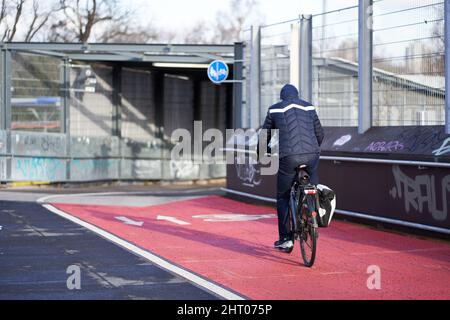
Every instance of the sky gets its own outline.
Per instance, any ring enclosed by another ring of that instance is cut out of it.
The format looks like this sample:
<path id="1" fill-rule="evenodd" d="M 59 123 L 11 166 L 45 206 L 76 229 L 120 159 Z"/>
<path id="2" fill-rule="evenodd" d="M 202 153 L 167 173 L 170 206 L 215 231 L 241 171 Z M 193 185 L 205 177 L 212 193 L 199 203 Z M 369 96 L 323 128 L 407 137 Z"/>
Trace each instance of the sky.
<path id="1" fill-rule="evenodd" d="M 374 0 L 374 13 L 382 16 L 374 18 L 374 29 L 387 29 L 383 32 L 375 32 L 374 37 L 375 43 L 386 42 L 400 42 L 396 44 L 387 46 L 376 46 L 376 52 L 381 54 L 390 51 L 392 56 L 404 55 L 405 47 L 416 39 L 430 36 L 433 23 L 426 23 L 440 17 L 435 8 L 426 5 L 436 3 L 442 3 L 442 0 Z M 136 15 L 134 23 L 138 26 L 150 26 L 159 31 L 175 35 L 174 41 L 179 41 L 190 29 L 201 21 L 210 26 L 214 23 L 218 16 L 217 11 L 228 11 L 232 0 L 120 0 L 122 7 L 132 8 Z M 315 14 L 323 12 L 323 4 L 326 3 L 326 11 L 345 8 L 357 5 L 359 0 L 259 0 L 259 8 L 250 20 L 251 24 L 261 23 L 265 25 L 295 19 L 301 14 Z M 328 39 L 334 36 L 344 39 L 347 34 L 351 38 L 356 39 L 357 29 L 357 22 L 353 22 L 357 17 L 356 9 L 342 11 L 325 16 L 332 25 L 324 34 L 323 38 Z M 263 36 L 268 41 L 272 41 L 275 45 L 277 40 L 270 33 L 283 33 L 282 37 L 290 37 L 290 24 L 286 24 L 273 28 L 265 28 Z M 425 7 L 418 10 L 412 10 L 392 15 L 385 15 L 385 13 L 418 6 Z M 320 26 L 322 17 L 313 19 L 314 32 L 320 32 Z M 400 25 L 410 24 L 411 27 L 391 28 Z M 43 0 L 39 3 L 51 3 Z M 347 23 L 336 23 L 347 20 Z M 177 38 L 176 34 L 182 36 Z"/>
<path id="2" fill-rule="evenodd" d="M 231 1 L 229 0 L 193 0 L 189 1 L 183 0 L 123 0 L 129 3 L 131 3 L 139 9 L 139 16 L 142 21 L 148 21 L 149 17 L 156 24 L 175 31 L 184 29 L 192 25 L 197 21 L 202 20 L 211 22 L 215 21 L 217 10 L 227 10 Z M 317 13 L 322 11 L 322 0 L 259 0 L 261 13 L 263 15 L 265 23 L 272 23 L 284 20 L 294 19 L 300 14 Z M 355 0 L 327 0 L 327 6 L 329 10 L 354 5 L 359 1 Z"/>
<path id="3" fill-rule="evenodd" d="M 198 21 L 214 22 L 217 17 L 217 10 L 225 11 L 229 8 L 231 0 L 121 0 L 125 3 L 131 3 L 138 11 L 139 20 L 143 23 L 150 22 L 161 30 L 184 33 Z M 257 16 L 263 25 L 294 19 L 301 14 L 315 14 L 324 12 L 323 7 L 325 1 L 327 11 L 350 7 L 358 4 L 359 0 L 259 0 L 259 12 Z M 424 6 L 435 3 L 441 3 L 443 0 L 374 0 L 374 14 L 382 14 L 380 18 L 374 18 L 374 29 L 387 28 L 404 24 L 421 22 L 432 20 L 437 18 L 436 8 L 429 7 L 392 15 L 383 15 L 384 13 L 401 10 L 406 8 Z M 387 50 L 391 51 L 393 56 L 404 54 L 405 48 L 409 43 L 402 40 L 409 39 L 415 39 L 430 35 L 432 24 L 418 26 L 414 25 L 408 28 L 396 28 L 382 32 L 374 32 L 374 42 L 390 42 L 403 41 L 397 45 L 381 46 L 376 48 L 377 53 L 383 53 Z M 347 23 L 339 25 L 335 25 L 325 37 L 357 33 L 357 23 Z M 357 17 L 357 12 L 353 10 L 327 15 L 328 22 L 349 20 Z M 317 18 L 314 23 L 322 23 Z M 273 32 L 279 32 L 276 28 L 272 28 Z M 280 29 L 285 27 L 280 25 Z"/>

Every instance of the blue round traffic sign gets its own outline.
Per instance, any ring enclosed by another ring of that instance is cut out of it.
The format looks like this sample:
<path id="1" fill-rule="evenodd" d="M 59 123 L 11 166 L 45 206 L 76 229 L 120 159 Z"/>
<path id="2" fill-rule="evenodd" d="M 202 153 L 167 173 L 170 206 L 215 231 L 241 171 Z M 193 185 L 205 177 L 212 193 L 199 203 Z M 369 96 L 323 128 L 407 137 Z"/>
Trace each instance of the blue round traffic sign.
<path id="1" fill-rule="evenodd" d="M 229 69 L 226 63 L 220 60 L 215 60 L 209 65 L 207 73 L 209 78 L 213 83 L 218 84 L 226 80 L 229 74 Z"/>

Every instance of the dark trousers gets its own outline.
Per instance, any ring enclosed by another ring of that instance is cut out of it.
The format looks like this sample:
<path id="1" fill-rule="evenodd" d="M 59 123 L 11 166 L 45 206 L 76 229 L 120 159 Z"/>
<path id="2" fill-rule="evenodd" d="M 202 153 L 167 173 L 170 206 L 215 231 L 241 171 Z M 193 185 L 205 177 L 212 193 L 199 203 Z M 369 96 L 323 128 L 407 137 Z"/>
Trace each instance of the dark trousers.
<path id="1" fill-rule="evenodd" d="M 306 165 L 308 166 L 306 170 L 311 178 L 311 183 L 317 185 L 319 182 L 319 178 L 317 172 L 320 154 L 304 154 L 302 155 L 297 155 L 287 156 L 280 159 L 277 181 L 277 202 L 278 224 L 280 240 L 291 236 L 289 233 L 289 199 L 291 186 L 295 178 L 296 168 L 300 165 Z"/>

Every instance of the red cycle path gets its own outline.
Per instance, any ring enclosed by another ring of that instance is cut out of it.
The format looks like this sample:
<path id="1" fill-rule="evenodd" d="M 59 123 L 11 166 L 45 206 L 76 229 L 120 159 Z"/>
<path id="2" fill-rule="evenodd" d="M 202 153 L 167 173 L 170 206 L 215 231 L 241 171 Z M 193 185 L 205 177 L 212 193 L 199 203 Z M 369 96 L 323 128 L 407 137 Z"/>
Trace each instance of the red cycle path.
<path id="1" fill-rule="evenodd" d="M 274 208 L 247 204 L 217 196 L 210 196 L 202 198 L 146 207 L 102 206 L 63 204 L 52 204 L 57 208 L 103 229 L 200 275 L 252 299 L 450 299 L 450 243 L 423 239 L 375 230 L 355 224 L 334 221 L 329 229 L 321 229 L 315 266 L 311 269 L 302 267 L 298 245 L 290 256 L 272 249 L 273 242 L 277 237 L 276 217 L 252 221 L 224 222 L 210 222 L 192 216 L 219 214 L 267 215 L 276 213 Z M 373 264 L 381 269 L 381 290 L 369 290 L 367 286 L 368 274 L 366 269 Z M 174 217 L 191 224 L 179 225 L 173 222 L 157 220 L 158 215 Z M 114 217 L 121 216 L 144 223 L 142 227 L 127 225 Z"/>

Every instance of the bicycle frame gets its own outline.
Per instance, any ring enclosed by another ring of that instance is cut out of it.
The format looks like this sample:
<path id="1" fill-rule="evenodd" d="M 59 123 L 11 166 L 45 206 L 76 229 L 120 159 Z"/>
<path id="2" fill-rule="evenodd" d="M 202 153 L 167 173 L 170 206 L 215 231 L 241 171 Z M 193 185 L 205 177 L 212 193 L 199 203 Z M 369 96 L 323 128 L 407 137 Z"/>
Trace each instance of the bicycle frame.
<path id="1" fill-rule="evenodd" d="M 298 206 L 301 202 L 302 205 L 306 200 L 310 210 L 313 203 L 316 208 L 318 199 L 317 194 L 317 190 L 314 186 L 309 184 L 305 186 L 301 186 L 297 181 L 292 184 L 290 194 L 290 198 L 291 216 L 292 230 L 294 233 L 298 231 L 298 222 L 296 218 L 296 214 L 298 213 Z M 316 229 L 318 227 L 317 216 L 313 214 L 312 217 L 313 225 Z M 310 193 L 305 193 L 305 190 L 315 191 Z M 311 210 L 317 214 L 319 214 L 315 210 Z M 297 194 L 299 191 L 299 198 L 297 198 Z M 296 201 L 300 199 L 302 201 Z"/>
<path id="2" fill-rule="evenodd" d="M 291 230 L 293 238 L 293 241 L 299 240 L 303 261 L 306 267 L 312 267 L 315 261 L 318 232 L 318 216 L 319 200 L 317 187 L 310 183 L 309 176 L 304 173 L 306 172 L 299 171 L 297 176 L 301 179 L 295 179 L 292 184 L 290 192 L 290 197 L 289 204 L 290 208 Z M 312 250 L 309 259 L 306 247 L 307 245 Z M 311 246 L 306 242 L 309 238 L 311 241 Z M 306 208 L 306 213 L 303 209 Z"/>
<path id="3" fill-rule="evenodd" d="M 290 194 L 290 198 L 291 216 L 292 230 L 294 233 L 298 231 L 296 215 L 298 211 L 298 203 L 296 197 L 298 190 L 299 185 L 298 182 L 294 182 L 293 186 L 291 188 Z"/>

